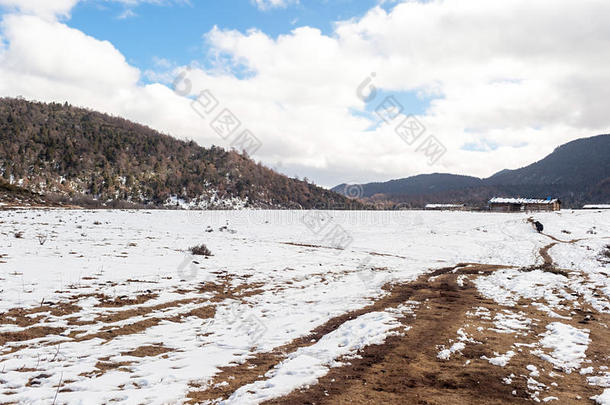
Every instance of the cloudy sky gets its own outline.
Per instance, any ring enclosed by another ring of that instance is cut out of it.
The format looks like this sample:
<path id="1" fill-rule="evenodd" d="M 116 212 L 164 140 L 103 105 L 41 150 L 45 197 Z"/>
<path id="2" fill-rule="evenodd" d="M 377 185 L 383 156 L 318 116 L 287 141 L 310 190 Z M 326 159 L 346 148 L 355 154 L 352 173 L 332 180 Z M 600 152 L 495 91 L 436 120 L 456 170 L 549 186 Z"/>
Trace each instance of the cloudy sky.
<path id="1" fill-rule="evenodd" d="M 418 1 L 349 0 L 0 0 L 0 96 L 20 96 L 33 100 L 65 102 L 125 117 L 183 139 L 193 139 L 204 146 L 217 145 L 229 148 L 246 129 L 261 145 L 251 149 L 254 158 L 288 175 L 306 177 L 326 187 L 345 182 L 377 181 L 439 171 L 485 177 L 503 168 L 516 168 L 539 160 L 565 141 L 609 132 L 608 104 L 610 99 L 610 2 L 606 0 L 437 0 Z"/>

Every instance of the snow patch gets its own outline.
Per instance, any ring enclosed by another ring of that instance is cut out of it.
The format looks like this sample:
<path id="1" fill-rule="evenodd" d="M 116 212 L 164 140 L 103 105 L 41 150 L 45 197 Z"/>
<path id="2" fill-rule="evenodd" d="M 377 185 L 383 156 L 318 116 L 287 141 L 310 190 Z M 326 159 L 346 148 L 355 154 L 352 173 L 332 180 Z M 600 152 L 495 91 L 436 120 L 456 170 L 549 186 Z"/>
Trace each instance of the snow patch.
<path id="1" fill-rule="evenodd" d="M 462 342 L 455 342 L 450 348 L 441 350 L 437 355 L 437 359 L 438 358 L 442 360 L 449 360 L 452 354 L 459 352 L 465 348 L 465 344 Z"/>
<path id="2" fill-rule="evenodd" d="M 539 342 L 542 347 L 554 349 L 552 353 L 548 354 L 538 350 L 532 352 L 565 372 L 570 373 L 575 369 L 579 367 L 586 357 L 585 353 L 590 342 L 588 329 L 578 329 L 569 325 L 558 322 L 550 323 L 546 328 L 548 331 L 543 334 L 543 339 Z"/>
<path id="3" fill-rule="evenodd" d="M 502 355 L 496 352 L 495 351 L 493 355 L 497 357 L 489 358 L 484 356 L 480 357 L 485 360 L 487 360 L 493 365 L 499 366 L 502 367 L 506 366 L 510 360 L 515 354 L 515 352 L 511 350 L 510 350 L 506 353 Z"/>
<path id="4" fill-rule="evenodd" d="M 610 389 L 605 389 L 602 394 L 595 396 L 591 397 L 590 399 L 594 400 L 597 404 L 602 405 L 610 405 Z"/>

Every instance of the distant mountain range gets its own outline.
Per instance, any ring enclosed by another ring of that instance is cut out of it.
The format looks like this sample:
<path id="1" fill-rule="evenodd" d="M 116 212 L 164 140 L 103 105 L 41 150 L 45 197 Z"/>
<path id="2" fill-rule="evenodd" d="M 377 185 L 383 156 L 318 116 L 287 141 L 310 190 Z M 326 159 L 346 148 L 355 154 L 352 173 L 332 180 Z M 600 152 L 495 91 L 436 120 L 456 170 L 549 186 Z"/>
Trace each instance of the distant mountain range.
<path id="1" fill-rule="evenodd" d="M 119 118 L 63 104 L 30 102 L 20 99 L 0 98 L 0 201 L 22 202 L 26 200 L 33 204 L 43 201 L 36 196 L 44 195 L 45 203 L 59 203 L 85 206 L 136 207 L 190 207 L 214 209 L 225 209 L 245 207 L 272 208 L 362 208 L 363 204 L 305 181 L 289 178 L 253 161 L 245 154 L 216 147 L 204 148 L 193 142 L 181 141 L 147 127 Z"/>
<path id="2" fill-rule="evenodd" d="M 422 175 L 379 183 L 369 183 L 349 187 L 344 183 L 331 189 L 339 193 L 353 195 L 356 188 L 364 200 L 375 201 L 387 201 L 420 207 L 428 203 L 464 203 L 475 206 L 484 206 L 488 199 L 495 196 L 536 197 L 558 196 L 567 207 L 579 207 L 587 203 L 610 203 L 610 135 L 601 135 L 573 141 L 556 148 L 554 152 L 538 162 L 517 170 L 503 170 L 486 179 L 449 174 L 432 174 Z"/>

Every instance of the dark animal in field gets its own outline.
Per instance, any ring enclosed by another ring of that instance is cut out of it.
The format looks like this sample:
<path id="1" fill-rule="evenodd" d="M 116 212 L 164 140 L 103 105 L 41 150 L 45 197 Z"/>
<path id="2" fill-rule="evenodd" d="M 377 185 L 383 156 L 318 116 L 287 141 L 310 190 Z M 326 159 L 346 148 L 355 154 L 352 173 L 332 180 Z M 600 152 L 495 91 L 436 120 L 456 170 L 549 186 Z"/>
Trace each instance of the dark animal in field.
<path id="1" fill-rule="evenodd" d="M 535 221 L 533 224 L 538 233 L 541 233 L 544 229 L 543 224 L 538 221 Z"/>

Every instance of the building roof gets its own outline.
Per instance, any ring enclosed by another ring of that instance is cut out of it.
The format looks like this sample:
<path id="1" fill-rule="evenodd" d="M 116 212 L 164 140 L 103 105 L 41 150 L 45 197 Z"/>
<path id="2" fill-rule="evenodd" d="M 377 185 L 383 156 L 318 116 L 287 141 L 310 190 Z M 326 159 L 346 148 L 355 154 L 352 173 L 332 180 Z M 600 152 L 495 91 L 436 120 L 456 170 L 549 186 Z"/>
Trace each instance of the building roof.
<path id="1" fill-rule="evenodd" d="M 587 205 L 585 205 L 584 204 L 583 209 L 610 209 L 610 204 L 591 204 Z"/>
<path id="2" fill-rule="evenodd" d="M 493 198 L 488 202 L 491 204 L 552 204 L 559 201 L 558 199 L 541 199 L 519 198 Z"/>

